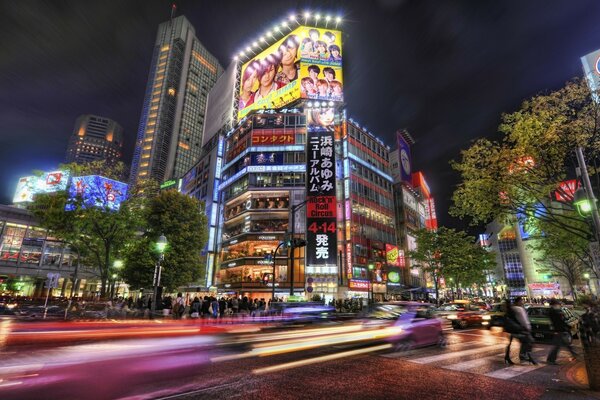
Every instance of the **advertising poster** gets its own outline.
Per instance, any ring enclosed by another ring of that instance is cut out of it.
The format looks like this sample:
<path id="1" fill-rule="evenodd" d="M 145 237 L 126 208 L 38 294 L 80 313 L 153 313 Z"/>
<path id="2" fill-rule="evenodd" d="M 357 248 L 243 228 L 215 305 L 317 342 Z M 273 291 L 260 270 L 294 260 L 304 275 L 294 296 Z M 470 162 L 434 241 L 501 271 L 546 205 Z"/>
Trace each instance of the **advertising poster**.
<path id="1" fill-rule="evenodd" d="M 576 191 L 580 185 L 578 180 L 573 179 L 573 180 L 564 181 L 559 184 L 559 188 L 555 192 L 555 197 L 557 201 L 562 202 L 567 202 L 569 203 L 573 201 L 574 195 Z"/>
<path id="2" fill-rule="evenodd" d="M 34 176 L 29 176 L 27 177 L 22 177 L 19 179 L 13 200 L 13 203 L 31 202 L 33 201 L 33 197 L 36 192 L 38 177 Z"/>
<path id="3" fill-rule="evenodd" d="M 66 208 L 68 210 L 73 210 L 75 207 L 73 203 L 79 199 L 81 199 L 83 207 L 93 207 L 106 208 L 113 211 L 117 211 L 120 207 L 121 203 L 127 198 L 128 185 L 124 183 L 96 175 L 89 175 L 91 176 L 73 177 L 69 191 L 69 203 Z"/>
<path id="4" fill-rule="evenodd" d="M 328 266 L 337 266 L 336 192 L 334 137 L 333 131 L 334 119 L 334 109 L 319 109 L 317 110 L 307 110 L 307 163 L 306 167 L 307 179 L 306 225 L 307 229 L 306 236 L 307 243 L 306 262 L 307 267 Z"/>
<path id="5" fill-rule="evenodd" d="M 33 201 L 34 195 L 40 193 L 52 193 L 66 190 L 67 188 L 70 174 L 69 171 L 54 171 L 44 173 L 39 177 L 34 176 L 24 177 L 19 179 L 13 201 L 14 203 L 29 202 Z"/>
<path id="6" fill-rule="evenodd" d="M 390 287 L 397 287 L 401 286 L 401 269 L 398 267 L 388 267 L 387 280 L 387 286 Z"/>
<path id="7" fill-rule="evenodd" d="M 240 76 L 238 112 L 238 119 L 243 119 L 251 110 L 280 108 L 301 97 L 328 100 L 343 101 L 342 81 L 342 55 L 341 32 L 337 30 L 300 26 L 291 33 L 256 55 L 242 66 Z"/>
<path id="8" fill-rule="evenodd" d="M 438 226 L 436 213 L 435 206 L 434 197 L 429 197 L 431 198 L 426 199 L 426 214 L 425 225 L 426 229 L 431 230 L 437 230 Z"/>
<path id="9" fill-rule="evenodd" d="M 397 131 L 397 144 L 399 152 L 399 156 L 401 177 L 401 181 L 411 184 L 412 180 L 412 163 L 411 159 L 410 146 L 407 142 L 402 135 L 402 131 Z"/>
<path id="10" fill-rule="evenodd" d="M 592 92 L 592 96 L 596 102 L 599 102 L 600 100 L 597 93 L 600 88 L 600 49 L 581 57 L 584 73 L 588 86 Z"/>
<path id="11" fill-rule="evenodd" d="M 386 251 L 386 262 L 388 266 L 399 266 L 400 264 L 398 247 L 394 245 L 388 244 L 385 245 Z"/>
<path id="12" fill-rule="evenodd" d="M 266 153 L 255 153 L 250 156 L 250 165 L 283 165 L 283 153 Z"/>
<path id="13" fill-rule="evenodd" d="M 431 197 L 431 191 L 423 173 L 421 171 L 414 173 L 412 176 L 412 183 L 413 187 L 420 189 L 422 193 L 424 198 L 427 199 Z"/>

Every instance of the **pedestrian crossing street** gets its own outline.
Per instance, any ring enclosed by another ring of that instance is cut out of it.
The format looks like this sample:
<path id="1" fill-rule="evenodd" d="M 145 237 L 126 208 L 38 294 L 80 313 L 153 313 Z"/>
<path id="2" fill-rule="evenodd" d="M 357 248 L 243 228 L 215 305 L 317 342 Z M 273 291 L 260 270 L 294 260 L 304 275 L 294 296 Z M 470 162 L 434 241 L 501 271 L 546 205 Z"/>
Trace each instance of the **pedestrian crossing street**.
<path id="1" fill-rule="evenodd" d="M 549 345 L 535 343 L 532 356 L 539 364 L 520 363 L 518 354 L 519 348 L 519 342 L 514 340 L 511 349 L 511 358 L 516 365 L 507 365 L 504 361 L 504 352 L 509 340 L 504 335 L 483 330 L 462 331 L 446 332 L 448 344 L 444 347 L 426 347 L 380 355 L 381 357 L 406 360 L 413 363 L 455 371 L 478 374 L 498 379 L 509 380 L 529 374 L 548 369 L 557 371 L 558 367 L 546 364 L 545 360 L 550 349 Z M 562 351 L 558 360 L 559 364 L 564 365 L 568 364 L 570 359 L 567 352 Z"/>

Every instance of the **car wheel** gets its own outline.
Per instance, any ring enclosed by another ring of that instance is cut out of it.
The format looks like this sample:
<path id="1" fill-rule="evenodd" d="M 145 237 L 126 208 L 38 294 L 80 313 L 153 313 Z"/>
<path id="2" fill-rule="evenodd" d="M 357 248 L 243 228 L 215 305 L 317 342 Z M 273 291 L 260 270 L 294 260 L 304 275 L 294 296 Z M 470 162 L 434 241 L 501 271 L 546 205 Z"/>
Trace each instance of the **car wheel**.
<path id="1" fill-rule="evenodd" d="M 410 337 L 406 339 L 399 342 L 395 345 L 395 351 L 400 352 L 405 352 L 410 350 L 415 347 L 415 342 Z"/>

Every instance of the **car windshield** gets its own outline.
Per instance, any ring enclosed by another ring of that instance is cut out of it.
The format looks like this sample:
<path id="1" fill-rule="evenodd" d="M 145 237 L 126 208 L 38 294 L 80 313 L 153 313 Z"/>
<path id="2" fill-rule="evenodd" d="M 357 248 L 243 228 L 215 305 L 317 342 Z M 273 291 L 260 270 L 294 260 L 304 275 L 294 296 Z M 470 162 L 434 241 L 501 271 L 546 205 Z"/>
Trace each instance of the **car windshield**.
<path id="1" fill-rule="evenodd" d="M 549 315 L 550 308 L 536 307 L 532 307 L 527 310 L 528 315 L 534 317 L 548 317 Z"/>
<path id="2" fill-rule="evenodd" d="M 403 315 L 409 313 L 411 310 L 404 306 L 387 304 L 385 305 L 381 305 L 375 306 L 373 310 L 366 317 L 373 319 L 378 319 L 395 320 L 399 318 Z"/>
<path id="3" fill-rule="evenodd" d="M 462 303 L 449 303 L 443 305 L 439 307 L 439 310 L 444 311 L 464 311 L 466 307 L 466 305 Z"/>

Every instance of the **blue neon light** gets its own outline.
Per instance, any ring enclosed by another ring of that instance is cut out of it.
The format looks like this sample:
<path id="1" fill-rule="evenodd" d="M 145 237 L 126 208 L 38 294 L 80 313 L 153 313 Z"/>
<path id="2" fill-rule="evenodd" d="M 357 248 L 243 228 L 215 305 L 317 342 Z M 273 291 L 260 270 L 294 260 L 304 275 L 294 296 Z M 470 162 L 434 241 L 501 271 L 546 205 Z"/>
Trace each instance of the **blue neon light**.
<path id="1" fill-rule="evenodd" d="M 351 153 L 347 156 L 355 161 L 377 173 L 386 179 L 391 182 L 393 182 L 393 178 L 387 174 L 381 171 L 377 168 L 367 163 Z"/>

